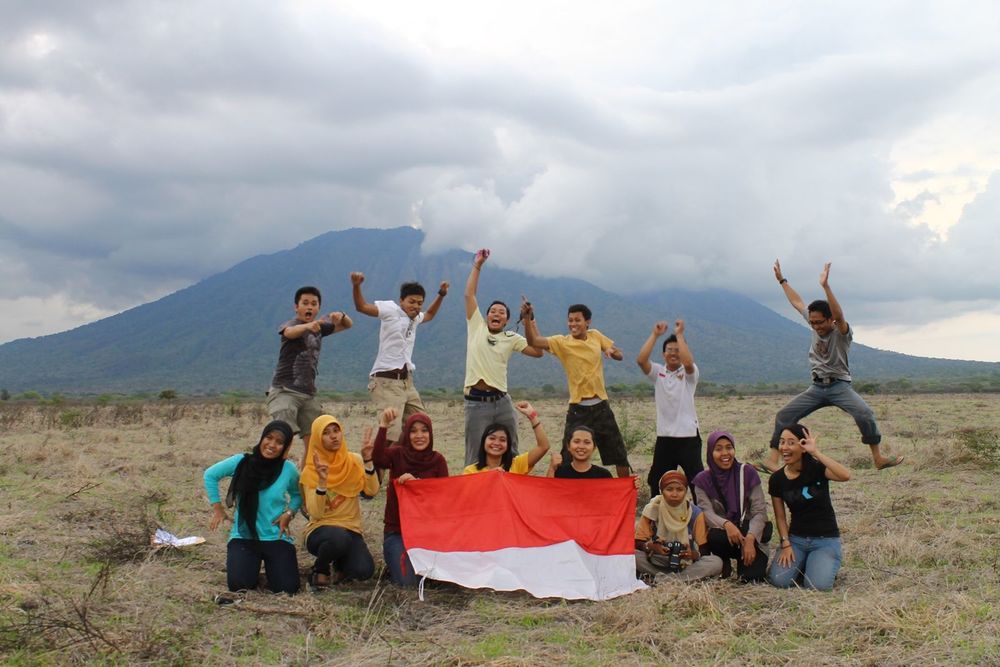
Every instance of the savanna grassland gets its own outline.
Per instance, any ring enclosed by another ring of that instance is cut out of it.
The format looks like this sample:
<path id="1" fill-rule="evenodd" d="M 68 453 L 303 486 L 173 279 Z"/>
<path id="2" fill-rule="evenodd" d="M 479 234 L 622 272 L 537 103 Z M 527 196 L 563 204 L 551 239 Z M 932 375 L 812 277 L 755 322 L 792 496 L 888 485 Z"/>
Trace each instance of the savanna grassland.
<path id="1" fill-rule="evenodd" d="M 0 654 L 6 664 L 283 664 L 296 665 L 475 664 L 510 665 L 754 664 L 863 665 L 1000 664 L 1000 497 L 1000 394 L 871 397 L 890 451 L 907 457 L 903 466 L 876 473 L 848 415 L 824 409 L 808 420 L 823 450 L 853 468 L 852 481 L 834 486 L 834 502 L 843 535 L 845 562 L 832 593 L 820 593 L 717 580 L 695 585 L 668 584 L 603 603 L 535 599 L 525 594 L 465 590 L 449 585 L 427 586 L 426 602 L 383 581 L 346 584 L 323 593 L 284 597 L 253 591 L 235 604 L 220 606 L 212 600 L 225 589 L 225 531 L 208 532 L 209 507 L 200 480 L 205 466 L 254 444 L 267 417 L 258 403 L 159 402 L 61 406 L 8 402 L 0 406 Z M 719 427 L 733 431 L 741 460 L 761 458 L 774 414 L 787 397 L 699 398 L 703 435 Z M 653 410 L 651 399 L 613 403 L 643 479 L 651 457 Z M 435 425 L 435 442 L 457 472 L 462 454 L 462 402 L 437 399 L 428 406 Z M 350 447 L 358 449 L 362 427 L 375 419 L 368 403 L 327 403 L 326 408 L 344 421 Z M 207 543 L 180 550 L 151 550 L 148 536 L 158 525 L 180 536 L 205 535 Z M 381 517 L 384 494 L 364 504 L 366 540 L 381 566 Z M 564 404 L 551 399 L 537 405 L 549 435 L 561 433 Z M 299 562 L 304 575 L 312 560 L 302 549 Z M 298 516 L 292 526 L 300 532 L 305 521 Z"/>

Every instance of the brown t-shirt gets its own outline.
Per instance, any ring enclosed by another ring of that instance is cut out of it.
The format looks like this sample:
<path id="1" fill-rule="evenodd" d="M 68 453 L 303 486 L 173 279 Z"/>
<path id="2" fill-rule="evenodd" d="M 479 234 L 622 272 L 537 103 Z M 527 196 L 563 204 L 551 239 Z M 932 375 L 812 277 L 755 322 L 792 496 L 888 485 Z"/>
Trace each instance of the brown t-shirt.
<path id="1" fill-rule="evenodd" d="M 320 324 L 320 330 L 318 334 L 310 331 L 295 339 L 285 338 L 284 331 L 287 327 L 304 324 L 300 319 L 292 319 L 282 324 L 278 330 L 281 337 L 281 345 L 274 375 L 270 386 L 293 390 L 313 396 L 316 392 L 315 379 L 317 375 L 322 338 L 334 333 L 335 327 L 332 323 L 323 321 Z"/>

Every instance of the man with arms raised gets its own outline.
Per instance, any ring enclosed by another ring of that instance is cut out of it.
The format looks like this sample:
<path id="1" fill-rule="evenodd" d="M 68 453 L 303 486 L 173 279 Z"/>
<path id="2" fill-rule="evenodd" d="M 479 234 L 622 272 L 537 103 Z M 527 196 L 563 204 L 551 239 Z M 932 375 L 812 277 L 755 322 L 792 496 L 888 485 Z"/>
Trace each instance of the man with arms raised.
<path id="1" fill-rule="evenodd" d="M 667 337 L 662 347 L 664 364 L 649 362 L 656 340 L 668 330 L 667 322 L 657 322 L 640 350 L 636 362 L 642 370 L 654 383 L 654 396 L 657 413 L 657 435 L 652 463 L 648 478 L 651 499 L 660 494 L 660 479 L 664 473 L 681 467 L 688 480 L 693 480 L 696 474 L 703 470 L 702 458 L 702 445 L 694 402 L 695 391 L 700 374 L 685 338 L 685 325 L 682 319 L 675 321 L 675 333 Z"/>
<path id="2" fill-rule="evenodd" d="M 903 461 L 901 457 L 885 457 L 880 450 L 881 435 L 872 410 L 852 387 L 848 358 L 848 351 L 853 339 L 853 332 L 845 318 L 841 307 L 828 283 L 831 263 L 826 263 L 820 276 L 820 285 L 825 290 L 826 300 L 815 300 L 806 307 L 804 301 L 783 276 L 779 260 L 773 266 L 775 277 L 789 302 L 806 320 L 812 330 L 812 341 L 809 352 L 813 384 L 804 392 L 795 397 L 779 411 L 775 419 L 775 428 L 770 443 L 771 451 L 766 465 L 772 472 L 780 469 L 778 445 L 782 431 L 822 407 L 835 406 L 848 413 L 854 418 L 862 436 L 862 442 L 870 446 L 875 468 L 881 469 L 897 465 Z"/>
<path id="3" fill-rule="evenodd" d="M 507 427 L 512 439 L 509 445 L 512 452 L 517 455 L 517 422 L 513 404 L 507 392 L 507 363 L 512 354 L 518 352 L 533 357 L 542 357 L 542 350 L 529 346 L 524 337 L 504 329 L 509 320 L 509 308 L 504 302 L 495 300 L 489 305 L 485 319 L 480 311 L 476 297 L 481 269 L 491 253 L 488 249 L 480 249 L 476 254 L 465 288 L 464 297 L 467 322 L 467 343 L 466 372 L 464 384 L 465 404 L 465 466 L 477 462 L 481 438 L 487 426 L 496 422 Z"/>
<path id="4" fill-rule="evenodd" d="M 622 436 L 608 401 L 603 374 L 603 357 L 619 361 L 623 359 L 622 351 L 614 346 L 614 342 L 595 329 L 590 329 L 592 314 L 589 308 L 582 304 L 571 305 L 568 310 L 567 321 L 569 334 L 544 337 L 539 334 L 531 304 L 526 299 L 520 307 L 528 344 L 536 349 L 547 350 L 559 359 L 566 373 L 570 397 L 564 432 L 562 460 L 570 460 L 565 451 L 575 427 L 583 425 L 592 428 L 603 465 L 615 465 L 618 477 L 631 476 L 631 470 Z"/>

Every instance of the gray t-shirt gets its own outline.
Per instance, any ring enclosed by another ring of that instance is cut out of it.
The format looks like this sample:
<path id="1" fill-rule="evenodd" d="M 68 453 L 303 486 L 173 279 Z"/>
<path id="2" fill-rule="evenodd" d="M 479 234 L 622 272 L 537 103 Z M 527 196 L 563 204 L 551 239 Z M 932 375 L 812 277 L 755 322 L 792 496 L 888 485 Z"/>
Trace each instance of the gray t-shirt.
<path id="1" fill-rule="evenodd" d="M 281 345 L 274 375 L 270 385 L 274 387 L 281 387 L 314 396 L 316 392 L 315 381 L 323 337 L 332 334 L 335 328 L 331 322 L 322 321 L 320 327 L 320 333 L 307 332 L 298 338 L 292 339 L 287 338 L 282 334 L 287 327 L 305 323 L 294 318 L 282 324 L 278 329 L 281 336 Z"/>
<path id="2" fill-rule="evenodd" d="M 848 351 L 853 339 L 853 331 L 849 326 L 846 334 L 841 334 L 838 328 L 834 326 L 833 330 L 825 337 L 819 335 L 812 329 L 812 340 L 809 352 L 809 360 L 812 374 L 821 378 L 832 378 L 847 381 L 851 380 L 848 358 Z M 804 316 L 808 323 L 808 313 Z"/>

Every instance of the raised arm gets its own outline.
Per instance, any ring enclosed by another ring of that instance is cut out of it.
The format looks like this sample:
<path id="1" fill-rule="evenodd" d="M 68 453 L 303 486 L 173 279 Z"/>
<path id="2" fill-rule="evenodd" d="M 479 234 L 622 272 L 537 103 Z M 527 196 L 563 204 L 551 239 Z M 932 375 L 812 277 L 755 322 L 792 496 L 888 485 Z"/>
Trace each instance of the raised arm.
<path id="1" fill-rule="evenodd" d="M 538 350 L 550 350 L 548 342 L 546 337 L 540 335 L 537 325 L 534 318 L 533 307 L 526 297 L 522 296 L 522 302 L 520 312 L 520 316 L 525 326 L 525 336 L 529 346 Z"/>
<path id="2" fill-rule="evenodd" d="M 379 428 L 374 441 L 372 451 L 372 460 L 377 468 L 385 469 L 390 468 L 392 460 L 388 453 L 387 436 L 387 432 L 388 426 L 392 423 L 396 416 L 396 410 L 392 408 L 386 408 L 380 413 L 379 420 Z"/>
<path id="3" fill-rule="evenodd" d="M 442 302 L 448 291 L 449 285 L 449 281 L 444 281 L 440 283 L 439 291 L 425 313 L 423 320 L 423 323 L 427 323 L 433 320 L 441 306 Z"/>
<path id="4" fill-rule="evenodd" d="M 800 296 L 790 285 L 787 279 L 783 276 L 779 260 L 776 260 L 773 267 L 775 277 L 781 286 L 787 299 L 790 303 L 803 317 L 807 317 L 805 304 Z"/>
<path id="5" fill-rule="evenodd" d="M 833 293 L 828 281 L 831 264 L 829 262 L 825 264 L 820 276 L 820 284 L 824 291 L 831 310 L 832 319 L 836 322 L 837 327 L 841 334 L 845 334 L 849 331 L 849 326 L 845 319 L 842 308 Z"/>
<path id="6" fill-rule="evenodd" d="M 362 293 L 361 286 L 365 278 L 363 273 L 359 272 L 351 272 L 350 277 L 352 285 L 352 291 L 355 307 L 358 312 L 374 317 L 378 317 L 378 308 L 373 304 L 366 302 Z"/>
<path id="7" fill-rule="evenodd" d="M 825 475 L 829 480 L 841 482 L 845 482 L 849 480 L 851 476 L 850 470 L 845 466 L 828 456 L 822 453 L 818 449 L 816 439 L 808 429 L 805 430 L 806 436 L 801 442 L 802 449 L 808 453 L 816 460 L 825 466 Z"/>
<path id="8" fill-rule="evenodd" d="M 471 318 L 478 306 L 476 298 L 480 273 L 483 265 L 488 258 L 490 253 L 489 249 L 484 248 L 477 251 L 466 284 L 464 294 L 464 300 L 467 320 Z"/>
<path id="9" fill-rule="evenodd" d="M 520 401 L 515 404 L 515 408 L 519 412 L 527 417 L 531 425 L 536 442 L 536 446 L 528 452 L 528 460 L 529 468 L 533 468 L 548 452 L 550 448 L 550 443 L 539 418 L 537 412 L 528 401 Z"/>
<path id="10" fill-rule="evenodd" d="M 677 339 L 680 362 L 684 368 L 686 373 L 690 374 L 694 373 L 694 359 L 686 340 L 684 333 L 685 331 L 685 324 L 683 319 L 678 319 L 675 323 L 675 334 Z"/>
<path id="11" fill-rule="evenodd" d="M 650 357 L 658 337 L 666 333 L 668 326 L 665 321 L 655 322 L 650 335 L 643 344 L 636 359 L 637 363 L 644 374 L 648 375 L 651 369 Z"/>

